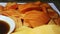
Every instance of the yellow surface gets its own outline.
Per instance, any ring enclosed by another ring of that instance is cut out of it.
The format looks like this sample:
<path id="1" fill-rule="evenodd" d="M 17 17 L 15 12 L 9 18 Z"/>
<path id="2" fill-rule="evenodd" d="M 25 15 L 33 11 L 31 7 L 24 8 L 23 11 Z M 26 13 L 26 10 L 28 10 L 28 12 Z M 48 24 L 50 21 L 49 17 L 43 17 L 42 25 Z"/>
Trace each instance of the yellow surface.
<path id="1" fill-rule="evenodd" d="M 37 27 L 33 29 L 33 32 L 35 32 L 35 34 L 60 34 L 60 26 L 56 25 L 42 25 L 44 26 Z"/>
<path id="2" fill-rule="evenodd" d="M 31 31 L 32 33 L 32 29 L 25 26 L 23 26 L 19 29 L 20 30 L 11 34 L 30 34 Z"/>
<path id="3" fill-rule="evenodd" d="M 25 26 L 23 26 L 23 27 L 19 29 L 20 30 L 11 34 L 60 34 L 60 26 L 56 25 L 42 25 L 44 26 L 40 26 L 32 29 Z"/>

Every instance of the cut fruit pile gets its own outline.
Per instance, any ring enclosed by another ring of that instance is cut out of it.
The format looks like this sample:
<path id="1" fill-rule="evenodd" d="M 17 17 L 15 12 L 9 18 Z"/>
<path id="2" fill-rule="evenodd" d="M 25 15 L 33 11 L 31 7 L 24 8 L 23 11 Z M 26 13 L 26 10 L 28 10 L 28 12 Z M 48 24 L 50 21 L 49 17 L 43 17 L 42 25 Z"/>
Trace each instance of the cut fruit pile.
<path id="1" fill-rule="evenodd" d="M 52 9 L 48 3 L 43 3 L 45 2 L 36 1 L 38 2 L 30 2 L 23 4 L 19 4 L 15 2 L 8 2 L 5 7 L 1 6 L 0 7 L 0 14 L 3 15 L 7 16 L 11 18 L 15 21 L 16 27 L 13 33 L 11 34 L 60 34 L 60 29 L 59 31 L 60 26 L 59 28 L 60 24 L 60 17 L 57 12 Z"/>

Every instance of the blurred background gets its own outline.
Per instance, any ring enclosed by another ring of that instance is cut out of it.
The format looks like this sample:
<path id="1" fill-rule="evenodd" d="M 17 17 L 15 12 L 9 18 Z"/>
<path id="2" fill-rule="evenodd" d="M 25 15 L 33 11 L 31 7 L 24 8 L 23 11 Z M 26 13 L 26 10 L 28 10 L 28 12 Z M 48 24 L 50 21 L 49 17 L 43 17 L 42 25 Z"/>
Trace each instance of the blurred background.
<path id="1" fill-rule="evenodd" d="M 19 3 L 28 2 L 33 2 L 37 1 L 46 2 L 50 2 L 54 3 L 59 10 L 60 12 L 60 0 L 0 0 L 0 2 L 21 2 Z"/>

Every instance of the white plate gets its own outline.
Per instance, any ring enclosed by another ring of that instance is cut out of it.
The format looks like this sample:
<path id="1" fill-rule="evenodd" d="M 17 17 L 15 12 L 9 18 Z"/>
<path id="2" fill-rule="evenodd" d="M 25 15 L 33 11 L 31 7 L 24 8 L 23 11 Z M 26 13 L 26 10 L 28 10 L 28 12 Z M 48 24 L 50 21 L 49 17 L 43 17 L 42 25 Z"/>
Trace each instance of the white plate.
<path id="1" fill-rule="evenodd" d="M 57 12 L 60 16 L 60 13 L 56 6 L 55 7 L 54 3 L 47 3 Z M 0 5 L 4 6 L 8 3 L 0 3 Z M 26 4 L 24 3 L 17 3 L 20 4 Z"/>
<path id="2" fill-rule="evenodd" d="M 57 12 L 60 16 L 60 12 L 54 4 L 55 3 L 47 3 Z"/>

